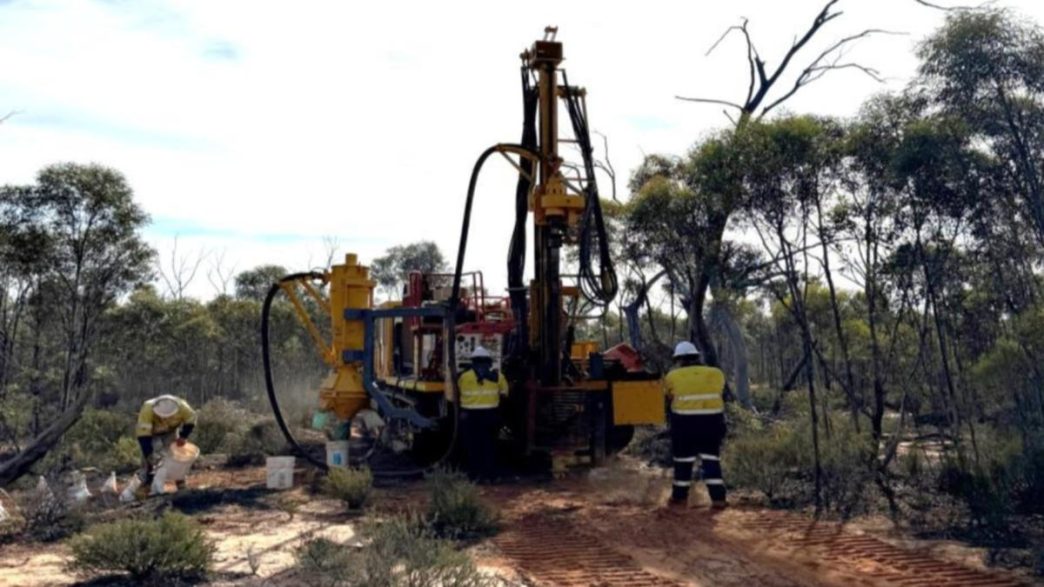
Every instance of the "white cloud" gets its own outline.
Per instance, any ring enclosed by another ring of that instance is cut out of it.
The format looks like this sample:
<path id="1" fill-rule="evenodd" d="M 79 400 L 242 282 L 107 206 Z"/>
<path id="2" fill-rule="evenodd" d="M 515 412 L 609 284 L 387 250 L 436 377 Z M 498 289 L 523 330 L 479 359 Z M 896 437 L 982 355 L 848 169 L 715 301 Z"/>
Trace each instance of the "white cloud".
<path id="1" fill-rule="evenodd" d="M 149 233 L 163 251 L 171 246 L 171 226 L 185 227 L 182 245 L 226 252 L 226 260 L 242 269 L 270 261 L 298 269 L 322 255 L 321 237 L 334 234 L 366 260 L 394 243 L 434 239 L 451 258 L 455 254 L 466 183 L 475 157 L 493 142 L 517 140 L 520 130 L 518 55 L 549 23 L 559 25 L 571 82 L 588 87 L 591 124 L 610 137 L 614 163 L 623 181 L 645 152 L 682 153 L 701 135 L 726 123 L 718 108 L 674 101 L 675 94 L 736 98 L 745 91 L 746 70 L 739 38 L 727 41 L 709 58 L 703 54 L 724 29 L 746 15 L 762 53 L 771 63 L 820 9 L 820 1 L 649 2 L 633 3 L 539 1 L 522 5 L 485 2 L 284 3 L 244 1 L 195 3 L 129 2 L 18 2 L 0 5 L 0 62 L 5 64 L 0 87 L 0 108 L 23 111 L 0 128 L 0 182 L 26 182 L 42 166 L 58 160 L 97 161 L 124 171 L 143 206 L 161 224 Z M 914 70 L 913 45 L 941 21 L 941 14 L 908 0 L 851 1 L 840 3 L 846 14 L 826 27 L 811 54 L 838 36 L 871 27 L 905 30 L 911 36 L 870 38 L 853 49 L 851 58 L 875 67 L 892 79 L 886 87 L 899 88 Z M 467 264 L 485 270 L 488 283 L 502 283 L 512 213 L 513 177 L 499 162 L 482 180 Z M 869 94 L 886 89 L 852 71 L 836 73 L 806 90 L 788 105 L 793 110 L 850 115 Z M 1044 20 L 1044 6 L 1025 0 L 1015 3 L 1026 13 Z M 209 285 L 201 279 L 195 293 L 209 295 Z"/>

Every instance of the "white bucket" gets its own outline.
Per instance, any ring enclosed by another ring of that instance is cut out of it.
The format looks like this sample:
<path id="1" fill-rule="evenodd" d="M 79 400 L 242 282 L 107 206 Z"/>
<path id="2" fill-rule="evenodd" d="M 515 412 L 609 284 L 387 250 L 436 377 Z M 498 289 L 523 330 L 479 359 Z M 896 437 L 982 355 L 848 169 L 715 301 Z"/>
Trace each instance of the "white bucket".
<path id="1" fill-rule="evenodd" d="M 201 452 L 196 445 L 186 442 L 182 447 L 173 442 L 165 452 L 160 467 L 156 470 L 151 490 L 152 494 L 160 494 L 165 492 L 165 483 L 182 481 Z"/>
<path id="2" fill-rule="evenodd" d="M 289 489 L 293 487 L 293 478 L 295 463 L 295 457 L 279 456 L 281 457 L 267 457 L 266 462 L 267 488 L 272 489 Z"/>
<path id="3" fill-rule="evenodd" d="M 328 441 L 326 444 L 326 462 L 329 467 L 335 467 L 344 468 L 348 467 L 349 447 L 349 442 L 346 440 L 340 440 L 338 441 Z"/>

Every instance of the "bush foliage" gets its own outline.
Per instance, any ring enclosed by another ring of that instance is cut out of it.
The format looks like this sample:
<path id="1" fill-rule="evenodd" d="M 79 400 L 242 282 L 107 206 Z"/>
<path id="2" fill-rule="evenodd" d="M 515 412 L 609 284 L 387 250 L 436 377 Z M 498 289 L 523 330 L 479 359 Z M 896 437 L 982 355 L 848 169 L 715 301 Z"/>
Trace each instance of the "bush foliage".
<path id="1" fill-rule="evenodd" d="M 74 537 L 70 542 L 73 558 L 69 566 L 72 571 L 87 574 L 127 573 L 134 581 L 144 584 L 162 584 L 181 579 L 190 580 L 203 578 L 211 567 L 213 549 L 200 526 L 189 517 L 175 512 L 167 512 L 161 518 L 149 520 L 124 520 L 91 527 L 85 534 Z"/>
<path id="2" fill-rule="evenodd" d="M 340 500 L 351 510 L 358 510 L 364 507 L 368 500 L 372 491 L 373 476 L 368 468 L 353 469 L 347 468 L 331 468 L 322 482 L 321 489 L 325 495 Z"/>
<path id="3" fill-rule="evenodd" d="M 497 585 L 498 581 L 479 572 L 466 554 L 456 549 L 451 541 L 438 538 L 424 519 L 411 516 L 402 516 L 365 525 L 362 529 L 363 546 L 355 550 L 322 538 L 307 541 L 297 552 L 297 569 L 306 584 L 326 586 L 419 587 L 438 585 L 461 587 L 483 587 Z"/>
<path id="4" fill-rule="evenodd" d="M 428 517 L 431 527 L 439 537 L 454 539 L 474 539 L 491 535 L 496 532 L 498 525 L 497 517 L 481 500 L 476 486 L 461 473 L 445 469 L 438 469 L 428 479 L 430 498 Z"/>

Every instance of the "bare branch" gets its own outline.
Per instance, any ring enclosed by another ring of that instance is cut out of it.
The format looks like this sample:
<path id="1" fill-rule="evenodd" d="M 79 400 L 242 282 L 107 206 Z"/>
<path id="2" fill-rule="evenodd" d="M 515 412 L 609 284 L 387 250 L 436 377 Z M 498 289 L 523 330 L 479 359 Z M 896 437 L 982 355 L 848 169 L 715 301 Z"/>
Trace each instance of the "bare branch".
<path id="1" fill-rule="evenodd" d="M 229 286 L 235 274 L 236 266 L 232 265 L 229 269 L 225 267 L 225 263 L 226 251 L 223 250 L 219 253 L 215 253 L 211 263 L 211 267 L 207 272 L 207 277 L 208 281 L 219 295 L 228 295 Z"/>
<path id="2" fill-rule="evenodd" d="M 702 103 L 706 103 L 723 105 L 738 109 L 738 110 L 743 111 L 744 107 L 736 103 L 723 100 L 702 98 L 685 97 L 681 96 L 675 96 L 676 99 L 686 101 Z"/>
<path id="3" fill-rule="evenodd" d="M 606 135 L 599 131 L 595 130 L 594 133 L 602 138 L 604 155 L 603 160 L 595 160 L 595 167 L 601 169 L 609 176 L 612 187 L 612 196 L 613 201 L 619 203 L 617 196 L 617 188 L 616 173 L 610 159 L 608 139 Z"/>
<path id="4" fill-rule="evenodd" d="M 992 2 L 988 2 L 975 6 L 960 5 L 954 6 L 945 6 L 933 3 L 926 0 L 913 0 L 917 3 L 926 7 L 944 11 L 978 10 L 994 3 Z"/>
<path id="5" fill-rule="evenodd" d="M 854 68 L 862 71 L 879 82 L 883 81 L 878 71 L 874 69 L 854 63 L 839 64 L 840 59 L 844 56 L 846 47 L 856 41 L 876 34 L 903 35 L 907 33 L 878 29 L 866 29 L 859 33 L 847 36 L 837 41 L 821 52 L 799 75 L 790 90 L 764 108 L 758 117 L 763 117 L 769 112 L 793 96 L 803 87 L 819 79 L 829 71 L 850 68 Z M 826 59 L 834 57 L 833 63 L 825 64 Z"/>
<path id="6" fill-rule="evenodd" d="M 178 255 L 178 243 L 179 237 L 175 235 L 170 257 L 169 273 L 165 270 L 161 261 L 157 259 L 156 264 L 159 274 L 171 297 L 175 300 L 181 300 L 190 285 L 195 279 L 201 265 L 209 254 L 204 250 L 197 251 L 194 255 L 191 253 L 183 255 Z"/>
<path id="7" fill-rule="evenodd" d="M 326 262 L 324 268 L 325 270 L 329 270 L 333 266 L 336 255 L 341 246 L 339 238 L 333 235 L 327 235 L 322 237 L 322 241 L 326 255 Z"/>

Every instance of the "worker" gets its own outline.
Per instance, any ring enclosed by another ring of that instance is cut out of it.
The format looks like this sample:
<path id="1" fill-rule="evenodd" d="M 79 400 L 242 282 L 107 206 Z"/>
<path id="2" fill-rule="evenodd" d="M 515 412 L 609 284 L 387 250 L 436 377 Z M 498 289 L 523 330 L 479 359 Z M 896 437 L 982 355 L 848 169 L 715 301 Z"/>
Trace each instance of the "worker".
<path id="1" fill-rule="evenodd" d="M 136 433 L 143 458 L 143 467 L 140 476 L 144 485 L 148 487 L 152 482 L 157 457 L 157 449 L 162 454 L 173 443 L 183 447 L 194 428 L 197 420 L 197 414 L 185 400 L 171 395 L 163 395 L 145 401 L 140 410 L 136 427 Z M 185 479 L 177 482 L 178 490 L 185 488 Z"/>
<path id="2" fill-rule="evenodd" d="M 726 492 L 720 464 L 720 448 L 726 432 L 724 401 L 725 378 L 721 369 L 701 364 L 701 354 L 692 342 L 684 341 L 676 346 L 673 356 L 676 366 L 666 374 L 664 385 L 670 408 L 670 420 L 674 478 L 669 505 L 684 507 L 687 503 L 697 456 L 701 463 L 703 481 L 706 485 L 713 507 L 724 507 L 726 503 Z"/>
<path id="3" fill-rule="evenodd" d="M 471 366 L 460 375 L 458 382 L 460 397 L 460 440 L 465 472 L 476 481 L 488 482 L 494 479 L 496 471 L 496 440 L 500 422 L 499 411 L 500 397 L 508 395 L 507 379 L 493 367 L 493 357 L 489 351 L 478 345 L 470 355 Z"/>

